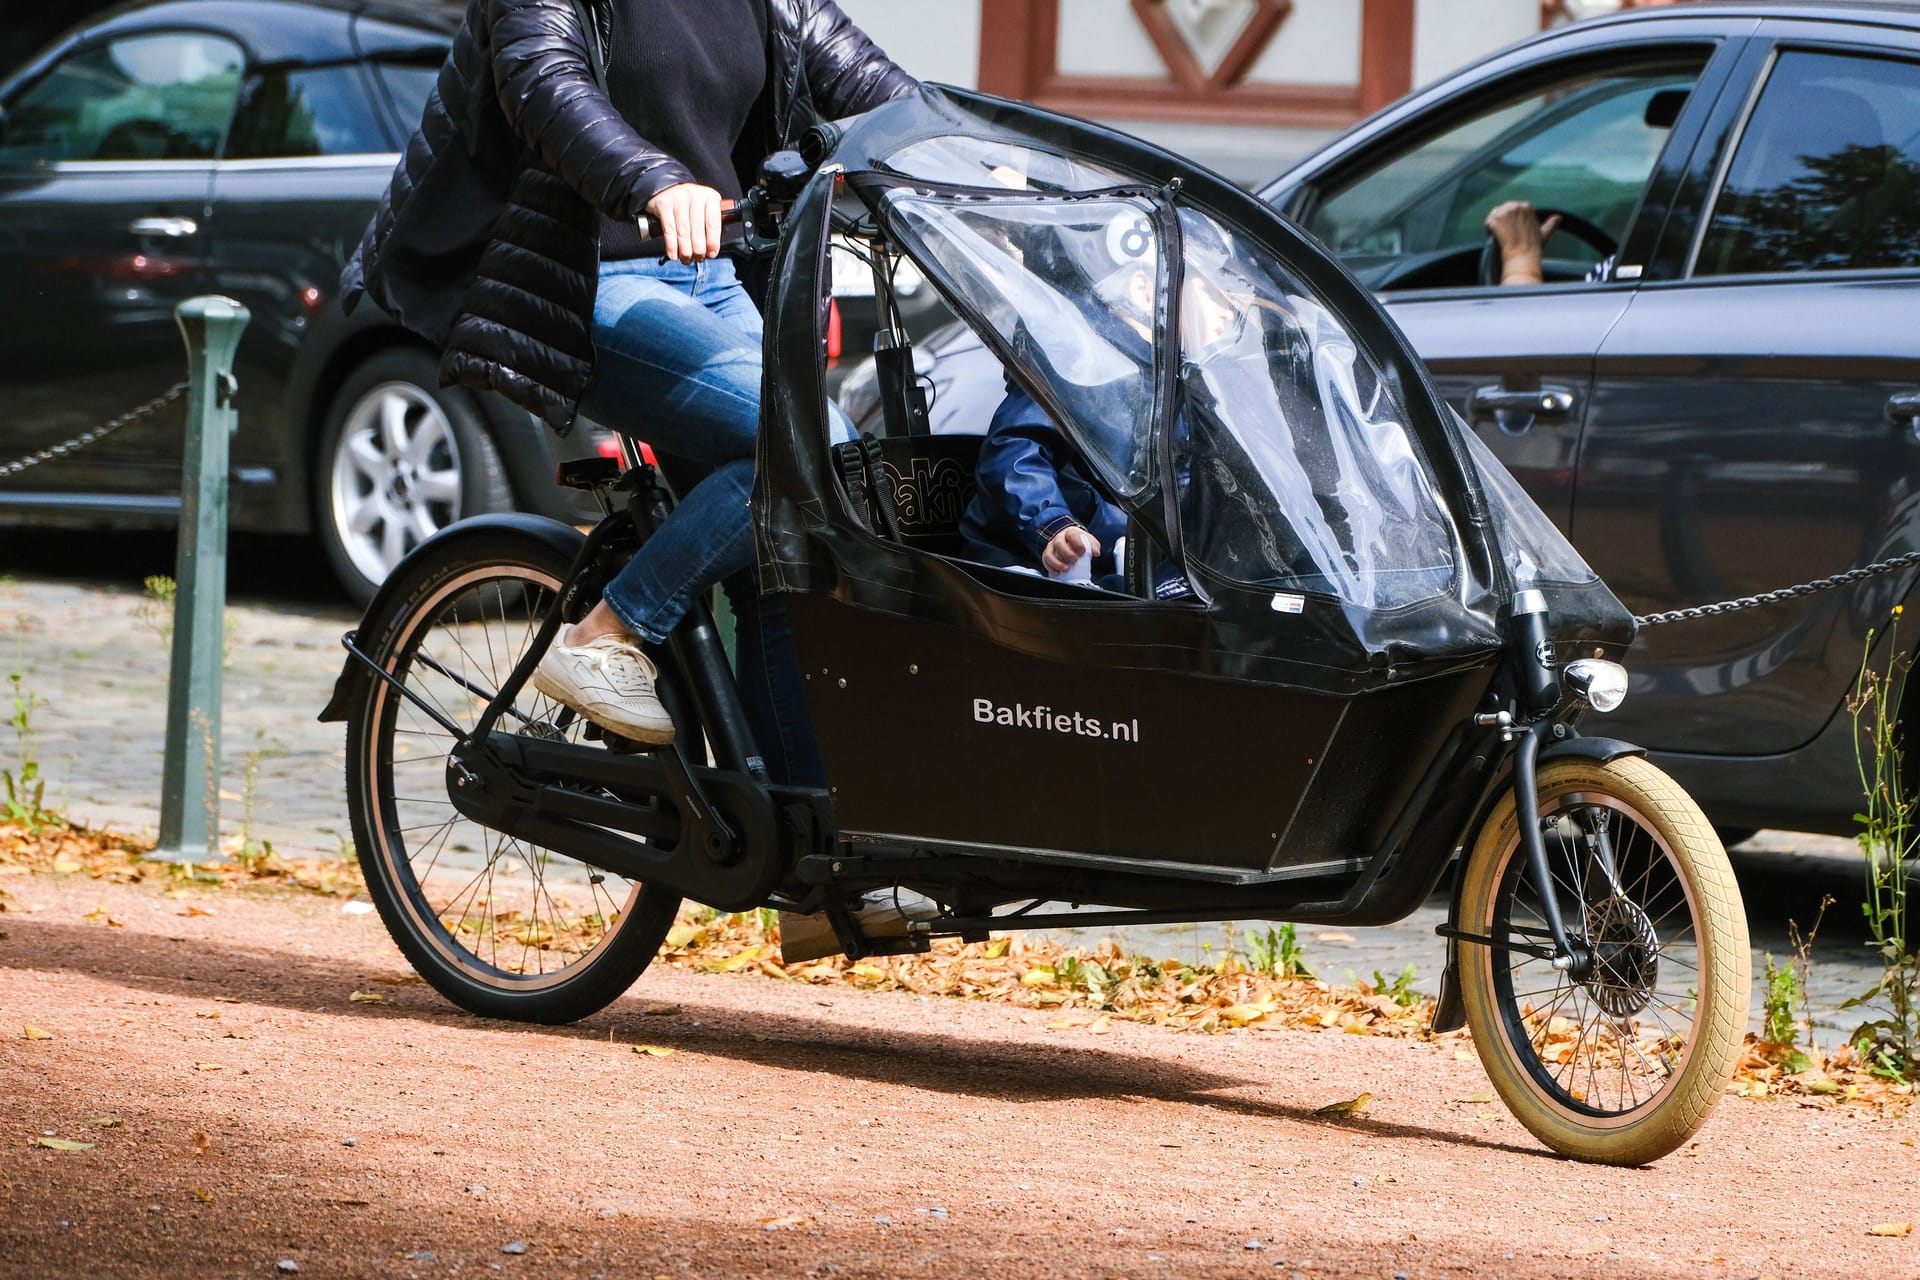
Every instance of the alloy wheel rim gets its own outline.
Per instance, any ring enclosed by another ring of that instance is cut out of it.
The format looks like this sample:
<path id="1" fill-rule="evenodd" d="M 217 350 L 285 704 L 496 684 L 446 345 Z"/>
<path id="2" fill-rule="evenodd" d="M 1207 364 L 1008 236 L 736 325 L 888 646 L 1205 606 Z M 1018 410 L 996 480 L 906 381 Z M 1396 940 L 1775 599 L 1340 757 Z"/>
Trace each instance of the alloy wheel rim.
<path id="1" fill-rule="evenodd" d="M 367 390 L 346 414 L 332 460 L 330 480 L 331 515 L 337 536 L 355 570 L 372 582 L 382 581 L 411 549 L 461 516 L 461 460 L 452 425 L 442 408 L 426 390 L 407 382 L 385 382 Z"/>

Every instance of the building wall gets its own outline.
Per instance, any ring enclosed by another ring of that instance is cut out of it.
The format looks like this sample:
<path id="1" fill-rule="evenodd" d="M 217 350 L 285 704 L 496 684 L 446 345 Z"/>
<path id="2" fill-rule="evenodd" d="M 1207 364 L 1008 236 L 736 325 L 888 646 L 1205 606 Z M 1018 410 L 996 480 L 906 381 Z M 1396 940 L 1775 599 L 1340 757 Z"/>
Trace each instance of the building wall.
<path id="1" fill-rule="evenodd" d="M 1266 177 L 1346 126 L 1411 89 L 1541 27 L 1542 0 L 942 0 L 841 0 L 843 7 L 899 61 L 920 76 L 1028 100 L 1115 124 L 1192 156 L 1243 182 Z"/>

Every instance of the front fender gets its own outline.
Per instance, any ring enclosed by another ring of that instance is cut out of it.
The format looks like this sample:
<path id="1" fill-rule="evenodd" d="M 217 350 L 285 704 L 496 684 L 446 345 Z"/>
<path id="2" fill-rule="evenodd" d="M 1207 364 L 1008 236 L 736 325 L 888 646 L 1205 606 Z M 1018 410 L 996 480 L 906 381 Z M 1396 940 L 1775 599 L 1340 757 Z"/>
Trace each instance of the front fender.
<path id="1" fill-rule="evenodd" d="M 419 545 L 382 581 L 369 603 L 359 627 L 347 636 L 374 636 L 410 604 L 409 595 L 420 588 L 420 574 L 409 571 L 426 560 L 460 555 L 463 545 L 503 529 L 544 541 L 571 562 L 578 554 L 586 535 L 572 525 L 544 516 L 520 512 L 501 512 L 480 515 L 456 522 Z M 344 722 L 359 690 L 371 676 L 363 664 L 349 652 L 327 705 L 318 714 L 320 722 Z"/>

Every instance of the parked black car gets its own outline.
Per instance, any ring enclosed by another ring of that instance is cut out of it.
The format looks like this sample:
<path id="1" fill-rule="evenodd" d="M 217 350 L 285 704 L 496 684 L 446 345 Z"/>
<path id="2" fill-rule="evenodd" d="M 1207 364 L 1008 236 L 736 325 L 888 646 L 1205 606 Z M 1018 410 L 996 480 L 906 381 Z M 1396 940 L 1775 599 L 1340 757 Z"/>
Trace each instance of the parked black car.
<path id="1" fill-rule="evenodd" d="M 514 506 L 563 516 L 573 510 L 552 482 L 555 460 L 594 449 L 591 431 L 563 442 L 506 401 L 437 387 L 435 354 L 369 305 L 343 316 L 336 283 L 429 93 L 461 13 L 457 5 L 386 0 L 163 0 L 122 7 L 72 31 L 0 84 L 0 390 L 6 399 L 0 463 L 58 443 L 156 394 L 184 375 L 184 351 L 171 311 L 181 298 L 212 291 L 240 299 L 253 313 L 238 354 L 240 428 L 232 446 L 231 516 L 235 531 L 317 534 L 348 591 L 362 599 L 408 547 L 459 516 Z M 0 482 L 0 522 L 170 525 L 177 518 L 182 426 L 177 410 Z"/>
<path id="2" fill-rule="evenodd" d="M 1726 3 L 1647 10 L 1558 29 L 1494 55 L 1373 116 L 1277 179 L 1261 193 L 1318 237 L 1384 300 L 1451 401 L 1626 604 L 1641 614 L 1766 591 L 1920 547 L 1920 11 L 1888 5 Z M 1860 802 L 1847 700 L 1871 630 L 1885 636 L 1891 607 L 1915 596 L 1910 574 L 1760 609 L 1643 631 L 1633 650 L 1634 691 L 1607 730 L 1646 744 L 1729 833 L 1762 825 L 1848 833 Z M 934 430 L 981 432 L 1002 391 L 999 366 L 964 334 L 946 329 L 922 345 L 918 363 L 934 387 Z M 1501 288 L 1482 222 L 1490 208 L 1510 198 L 1574 216 L 1549 243 L 1545 285 Z M 874 412 L 870 373 L 857 370 L 841 393 L 856 421 Z"/>

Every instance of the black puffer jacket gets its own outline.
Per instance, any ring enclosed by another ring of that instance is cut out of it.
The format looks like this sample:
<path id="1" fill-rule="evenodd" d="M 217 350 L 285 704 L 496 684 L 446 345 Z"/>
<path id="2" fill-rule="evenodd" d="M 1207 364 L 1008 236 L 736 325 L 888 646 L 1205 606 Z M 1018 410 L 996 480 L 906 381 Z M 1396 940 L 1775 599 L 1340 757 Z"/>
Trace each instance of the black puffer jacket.
<path id="1" fill-rule="evenodd" d="M 592 375 L 591 317 L 598 276 L 598 210 L 617 220 L 637 217 L 661 189 L 690 179 L 684 167 L 639 136 L 616 111 L 595 81 L 572 0 L 470 0 L 466 18 L 383 201 L 342 277 L 342 300 L 350 309 L 363 293 L 408 328 L 443 348 L 441 381 L 500 392 L 565 433 Z M 767 153 L 794 145 L 819 114 L 837 118 L 870 109 L 914 85 L 830 0 L 769 0 L 769 81 L 734 154 L 744 188 Z M 611 47 L 611 0 L 589 0 L 606 47 Z"/>

